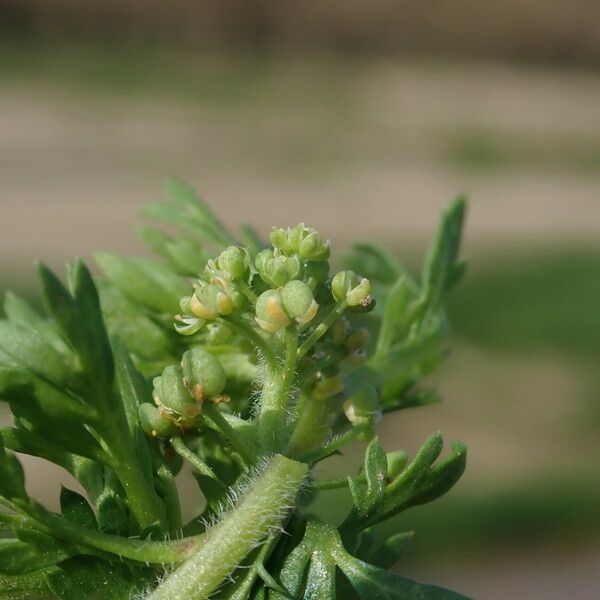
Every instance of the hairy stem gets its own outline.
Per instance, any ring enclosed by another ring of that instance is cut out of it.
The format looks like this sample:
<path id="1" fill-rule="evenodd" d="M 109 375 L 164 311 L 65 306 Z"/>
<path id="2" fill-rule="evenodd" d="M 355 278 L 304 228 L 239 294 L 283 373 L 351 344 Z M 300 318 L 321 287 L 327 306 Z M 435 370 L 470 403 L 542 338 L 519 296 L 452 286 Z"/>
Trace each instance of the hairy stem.
<path id="1" fill-rule="evenodd" d="M 196 554 L 186 561 L 159 585 L 157 589 L 149 596 L 147 600 L 205 600 L 219 587 L 256 545 L 263 541 L 273 529 L 280 526 L 285 516 L 290 509 L 307 473 L 307 466 L 277 454 L 266 469 L 258 478 L 236 507 L 227 512 L 219 523 L 205 535 L 205 543 Z"/>
<path id="2" fill-rule="evenodd" d="M 279 451 L 284 444 L 285 426 L 291 386 L 294 380 L 297 357 L 297 347 L 298 339 L 296 325 L 291 325 L 285 328 L 283 366 L 267 364 L 260 402 L 259 437 L 263 450 L 267 453 Z"/>

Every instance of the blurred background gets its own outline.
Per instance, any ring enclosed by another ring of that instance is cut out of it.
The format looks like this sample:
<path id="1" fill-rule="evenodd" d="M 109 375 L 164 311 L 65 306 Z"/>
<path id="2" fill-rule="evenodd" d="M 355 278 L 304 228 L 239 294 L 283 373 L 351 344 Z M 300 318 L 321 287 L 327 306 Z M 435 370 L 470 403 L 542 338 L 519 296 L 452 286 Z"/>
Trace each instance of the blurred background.
<path id="1" fill-rule="evenodd" d="M 453 353 L 435 378 L 444 397 L 443 404 L 401 413 L 386 423 L 382 435 L 385 448 L 414 450 L 435 429 L 469 444 L 469 464 L 463 480 L 448 496 L 432 505 L 407 511 L 398 525 L 417 531 L 414 547 L 397 569 L 404 575 L 447 586 L 484 600 L 596 598 L 600 557 L 600 155 L 600 4 L 594 0 L 459 0 L 283 1 L 103 0 L 0 0 L 0 287 L 34 296 L 33 259 L 41 257 L 56 269 L 78 254 L 90 262 L 93 250 L 146 253 L 133 234 L 142 205 L 161 196 L 164 176 L 176 174 L 195 186 L 228 226 L 250 221 L 265 234 L 271 225 L 312 224 L 342 249 L 361 239 L 377 240 L 416 269 L 435 230 L 440 211 L 457 193 L 467 193 L 470 204 L 464 252 L 470 262 L 469 274 L 449 302 L 454 329 Z M 29 490 L 57 506 L 59 473 L 29 460 Z"/>

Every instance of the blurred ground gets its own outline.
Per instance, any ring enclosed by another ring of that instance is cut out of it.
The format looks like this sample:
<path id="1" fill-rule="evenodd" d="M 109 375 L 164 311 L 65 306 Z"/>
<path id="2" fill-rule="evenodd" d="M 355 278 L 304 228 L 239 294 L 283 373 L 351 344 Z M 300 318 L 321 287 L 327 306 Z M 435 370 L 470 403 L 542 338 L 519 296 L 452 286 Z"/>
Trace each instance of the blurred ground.
<path id="1" fill-rule="evenodd" d="M 432 431 L 442 428 L 448 440 L 459 438 L 469 445 L 469 466 L 463 483 L 436 508 L 410 511 L 402 523 L 420 532 L 413 555 L 402 568 L 403 573 L 453 586 L 478 598 L 594 599 L 600 523 L 598 364 L 600 349 L 600 245 L 600 77 L 593 71 L 564 71 L 502 64 L 348 59 L 325 55 L 286 59 L 125 51 L 109 54 L 98 48 L 72 46 L 24 48 L 7 44 L 0 67 L 0 286 L 32 290 L 32 261 L 40 255 L 56 269 L 77 254 L 89 260 L 93 249 L 144 252 L 132 234 L 143 204 L 160 196 L 165 175 L 177 174 L 194 184 L 227 223 L 252 222 L 264 233 L 269 225 L 307 221 L 345 248 L 359 237 L 377 240 L 416 264 L 434 231 L 440 211 L 456 193 L 466 192 L 471 200 L 465 248 L 471 264 L 470 275 L 449 304 L 457 335 L 452 356 L 436 379 L 446 400 L 440 405 L 398 415 L 382 432 L 386 448 L 414 450 Z M 48 470 L 37 463 L 29 481 L 55 505 L 59 488 L 44 478 Z"/>

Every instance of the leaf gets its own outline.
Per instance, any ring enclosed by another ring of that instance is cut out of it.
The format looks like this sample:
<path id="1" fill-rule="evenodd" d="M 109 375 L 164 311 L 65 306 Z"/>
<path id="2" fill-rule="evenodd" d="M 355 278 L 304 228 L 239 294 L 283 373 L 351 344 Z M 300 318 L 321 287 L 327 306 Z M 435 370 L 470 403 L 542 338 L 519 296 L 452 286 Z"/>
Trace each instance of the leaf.
<path id="1" fill-rule="evenodd" d="M 361 599 L 369 600 L 377 598 L 379 600 L 468 600 L 465 596 L 439 587 L 420 584 L 369 564 L 355 558 L 344 552 L 339 554 L 338 565 Z"/>
<path id="2" fill-rule="evenodd" d="M 345 260 L 348 266 L 360 274 L 374 281 L 379 281 L 391 285 L 395 281 L 406 273 L 402 266 L 385 250 L 377 245 L 366 243 L 360 243 L 353 246 L 354 253 Z"/>
<path id="3" fill-rule="evenodd" d="M 384 543 L 374 552 L 368 558 L 370 563 L 384 569 L 391 569 L 397 562 L 400 557 L 413 542 L 414 532 L 410 531 L 408 532 L 403 532 L 392 535 L 386 539 Z"/>
<path id="4" fill-rule="evenodd" d="M 417 315 L 417 311 L 414 308 L 414 301 L 415 295 L 406 277 L 401 277 L 391 288 L 386 296 L 385 305 L 382 321 L 378 337 L 375 355 L 376 359 L 385 356 L 394 343 L 402 338 L 407 334 L 410 327 Z"/>
<path id="5" fill-rule="evenodd" d="M 19 365 L 56 384 L 66 384 L 72 379 L 71 368 L 66 364 L 65 359 L 50 345 L 45 342 L 38 333 L 13 324 L 7 321 L 0 321 L 0 350 L 13 360 L 15 364 Z"/>
<path id="6" fill-rule="evenodd" d="M 107 562 L 100 559 L 80 556 L 63 562 L 60 567 L 52 571 L 47 577 L 47 581 L 52 592 L 61 600 L 114 600 L 126 600 L 142 593 L 146 588 L 151 578 L 151 571 L 143 569 L 135 569 L 127 565 Z"/>
<path id="7" fill-rule="evenodd" d="M 457 267 L 457 261 L 460 245 L 462 229 L 465 214 L 466 204 L 464 197 L 460 197 L 447 209 L 442 218 L 436 238 L 430 250 L 424 266 L 422 277 L 423 286 L 422 293 L 423 303 L 427 306 L 429 314 L 438 308 L 443 294 L 454 283 L 464 267 Z"/>
<path id="8" fill-rule="evenodd" d="M 89 270 L 81 261 L 77 261 L 71 269 L 72 291 L 76 303 L 79 320 L 79 331 L 80 345 L 74 344 L 83 364 L 85 370 L 96 385 L 101 386 L 100 392 L 110 397 L 113 379 L 114 365 L 112 353 L 101 310 L 98 293 Z"/>
<path id="9" fill-rule="evenodd" d="M 173 344 L 170 336 L 171 324 L 168 331 L 156 322 L 116 287 L 106 280 L 97 281 L 103 313 L 111 337 L 118 337 L 124 340 L 129 350 L 136 356 L 151 359 L 161 359 L 167 362 L 173 362 Z"/>
<path id="10" fill-rule="evenodd" d="M 31 573 L 15 576 L 0 575 L 0 600 L 58 600 L 48 587 L 45 580 L 47 570 L 40 570 Z"/>
<path id="11" fill-rule="evenodd" d="M 138 229 L 138 235 L 158 254 L 168 261 L 169 266 L 175 270 L 179 275 L 192 276 L 196 276 L 201 272 L 209 257 L 202 249 L 196 240 L 188 237 L 180 236 L 173 238 L 162 231 L 151 227 L 142 227 Z"/>
<path id="12" fill-rule="evenodd" d="M 0 495 L 10 499 L 26 499 L 27 495 L 24 485 L 24 475 L 22 467 L 19 461 L 14 454 L 6 451 L 2 440 L 0 438 Z"/>
<path id="13" fill-rule="evenodd" d="M 0 429 L 0 437 L 5 447 L 13 451 L 39 457 L 49 461 L 62 467 L 72 473 L 73 461 L 73 455 L 37 436 L 28 430 L 22 427 L 4 427 Z"/>
<path id="14" fill-rule="evenodd" d="M 315 550 L 312 555 L 310 565 L 308 571 L 303 598 L 305 600 L 328 600 L 336 598 L 336 567 L 335 562 L 329 553 L 325 550 Z"/>
<path id="15" fill-rule="evenodd" d="M 97 529 L 97 524 L 95 515 L 91 507 L 85 498 L 76 492 L 61 485 L 60 502 L 61 512 L 64 517 L 71 522 L 77 525 L 91 529 Z"/>
<path id="16" fill-rule="evenodd" d="M 368 511 L 375 503 L 379 499 L 385 488 L 387 475 L 387 456 L 376 436 L 369 444 L 365 453 L 364 468 L 367 484 L 367 489 L 365 497 L 363 510 Z"/>
<path id="17" fill-rule="evenodd" d="M 95 259 L 107 279 L 125 295 L 140 306 L 156 312 L 174 315 L 179 311 L 179 298 L 189 292 L 186 283 L 166 267 L 155 261 L 130 257 L 124 257 L 107 253 L 96 253 Z"/>
<path id="18" fill-rule="evenodd" d="M 57 330 L 54 324 L 43 318 L 24 300 L 9 291 L 5 293 L 4 308 L 6 315 L 11 323 L 36 332 L 42 340 L 54 348 L 60 354 L 66 357 L 73 356 L 71 351 Z"/>
<path id="19" fill-rule="evenodd" d="M 72 289 L 70 294 L 56 276 L 42 264 L 38 264 L 38 272 L 47 309 L 59 325 L 65 336 L 77 353 L 88 380 L 88 390 L 96 402 L 109 407 L 113 401 L 112 380 L 114 367 L 112 354 L 102 315 L 97 291 L 87 267 L 82 262 L 78 261 L 69 268 L 69 281 Z"/>

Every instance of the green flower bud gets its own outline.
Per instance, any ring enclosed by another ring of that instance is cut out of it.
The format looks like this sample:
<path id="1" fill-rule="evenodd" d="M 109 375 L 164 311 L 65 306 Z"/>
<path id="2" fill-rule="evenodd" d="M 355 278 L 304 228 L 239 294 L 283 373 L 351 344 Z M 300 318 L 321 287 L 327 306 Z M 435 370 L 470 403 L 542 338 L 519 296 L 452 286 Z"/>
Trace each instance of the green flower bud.
<path id="1" fill-rule="evenodd" d="M 345 342 L 345 346 L 350 352 L 364 348 L 368 343 L 370 339 L 370 333 L 368 329 L 361 327 L 351 333 L 347 338 Z"/>
<path id="2" fill-rule="evenodd" d="M 337 346 L 340 346 L 344 344 L 348 335 L 350 329 L 350 325 L 348 321 L 345 317 L 341 317 L 336 320 L 333 324 L 330 329 L 330 334 L 333 344 Z"/>
<path id="3" fill-rule="evenodd" d="M 340 393 L 343 391 L 343 383 L 340 374 L 324 378 L 317 382 L 314 388 L 314 397 L 318 400 L 324 400 Z"/>
<path id="4" fill-rule="evenodd" d="M 204 320 L 194 316 L 183 315 L 175 315 L 175 320 L 177 321 L 174 325 L 175 330 L 180 334 L 188 336 L 197 333 L 201 329 L 205 322 Z"/>
<path id="5" fill-rule="evenodd" d="M 201 403 L 205 398 L 214 398 L 220 395 L 224 390 L 226 383 L 226 376 L 223 368 L 221 364 L 215 356 L 202 348 L 197 346 L 187 351 L 183 354 L 181 366 L 182 368 L 184 383 L 197 403 Z"/>
<path id="6" fill-rule="evenodd" d="M 256 268 L 263 281 L 274 287 L 281 287 L 290 281 L 302 277 L 302 263 L 297 256 L 293 256 L 287 257 L 278 253 L 273 252 L 273 250 L 267 249 L 262 251 L 256 256 L 255 263 Z"/>
<path id="7" fill-rule="evenodd" d="M 220 323 L 211 323 L 207 328 L 207 332 L 206 341 L 211 345 L 219 345 L 227 342 L 230 337 L 232 333 L 231 329 L 225 325 Z"/>
<path id="8" fill-rule="evenodd" d="M 349 353 L 346 357 L 346 361 L 350 363 L 351 365 L 356 366 L 362 366 L 367 362 L 368 358 L 367 354 L 364 349 L 358 349 Z"/>
<path id="9" fill-rule="evenodd" d="M 177 433 L 177 429 L 172 420 L 162 415 L 159 409 L 153 403 L 144 403 L 139 406 L 139 418 L 142 429 L 146 435 L 163 439 L 169 439 Z"/>
<path id="10" fill-rule="evenodd" d="M 287 283 L 283 288 L 281 293 L 285 310 L 289 317 L 293 318 L 300 324 L 305 324 L 312 320 L 316 315 L 318 310 L 318 306 L 308 285 L 301 281 L 294 280 Z"/>
<path id="11" fill-rule="evenodd" d="M 232 279 L 237 279 L 243 277 L 247 274 L 249 267 L 249 263 L 247 251 L 242 248 L 234 246 L 230 246 L 219 255 L 216 260 L 216 263 L 219 269 L 230 274 Z"/>
<path id="12" fill-rule="evenodd" d="M 315 261 L 324 261 L 328 259 L 330 254 L 330 241 L 322 242 L 320 235 L 316 230 L 306 227 L 302 222 L 294 227 L 285 229 L 279 228 L 273 228 L 270 238 L 273 246 L 286 256 L 290 256 L 297 254 L 305 259 Z"/>
<path id="13" fill-rule="evenodd" d="M 318 232 L 314 230 L 312 230 L 303 238 L 299 245 L 298 254 L 305 259 L 313 261 L 326 261 L 330 255 L 330 244 L 329 240 L 323 243 Z"/>
<path id="14" fill-rule="evenodd" d="M 379 397 L 377 390 L 373 385 L 364 385 L 355 392 L 352 397 L 344 403 L 344 411 L 349 421 L 355 423 L 366 420 L 372 423 L 376 423 L 381 419 L 382 413 L 380 408 Z"/>
<path id="15" fill-rule="evenodd" d="M 290 325 L 291 321 L 284 309 L 283 304 L 283 298 L 280 290 L 268 290 L 260 295 L 255 306 L 256 315 L 255 319 L 259 326 L 264 330 L 271 333 L 277 331 L 282 328 Z"/>
<path id="16" fill-rule="evenodd" d="M 184 384 L 181 369 L 176 365 L 169 365 L 163 371 L 162 375 L 154 379 L 154 390 L 153 395 L 156 404 L 164 416 L 168 416 L 173 421 L 181 427 L 187 427 L 191 425 L 200 411 L 200 405 L 196 404 Z"/>
<path id="17" fill-rule="evenodd" d="M 334 276 L 331 286 L 333 296 L 336 301 L 340 302 L 346 300 L 349 306 L 351 307 L 360 305 L 367 308 L 372 302 L 371 293 L 371 286 L 369 280 L 365 278 L 360 278 L 357 274 L 352 271 L 341 271 Z"/>
<path id="18" fill-rule="evenodd" d="M 190 307 L 193 314 L 203 319 L 210 320 L 214 320 L 220 315 L 228 315 L 233 311 L 234 307 L 232 300 L 219 286 L 211 283 L 198 288 L 196 290 L 190 301 Z"/>

